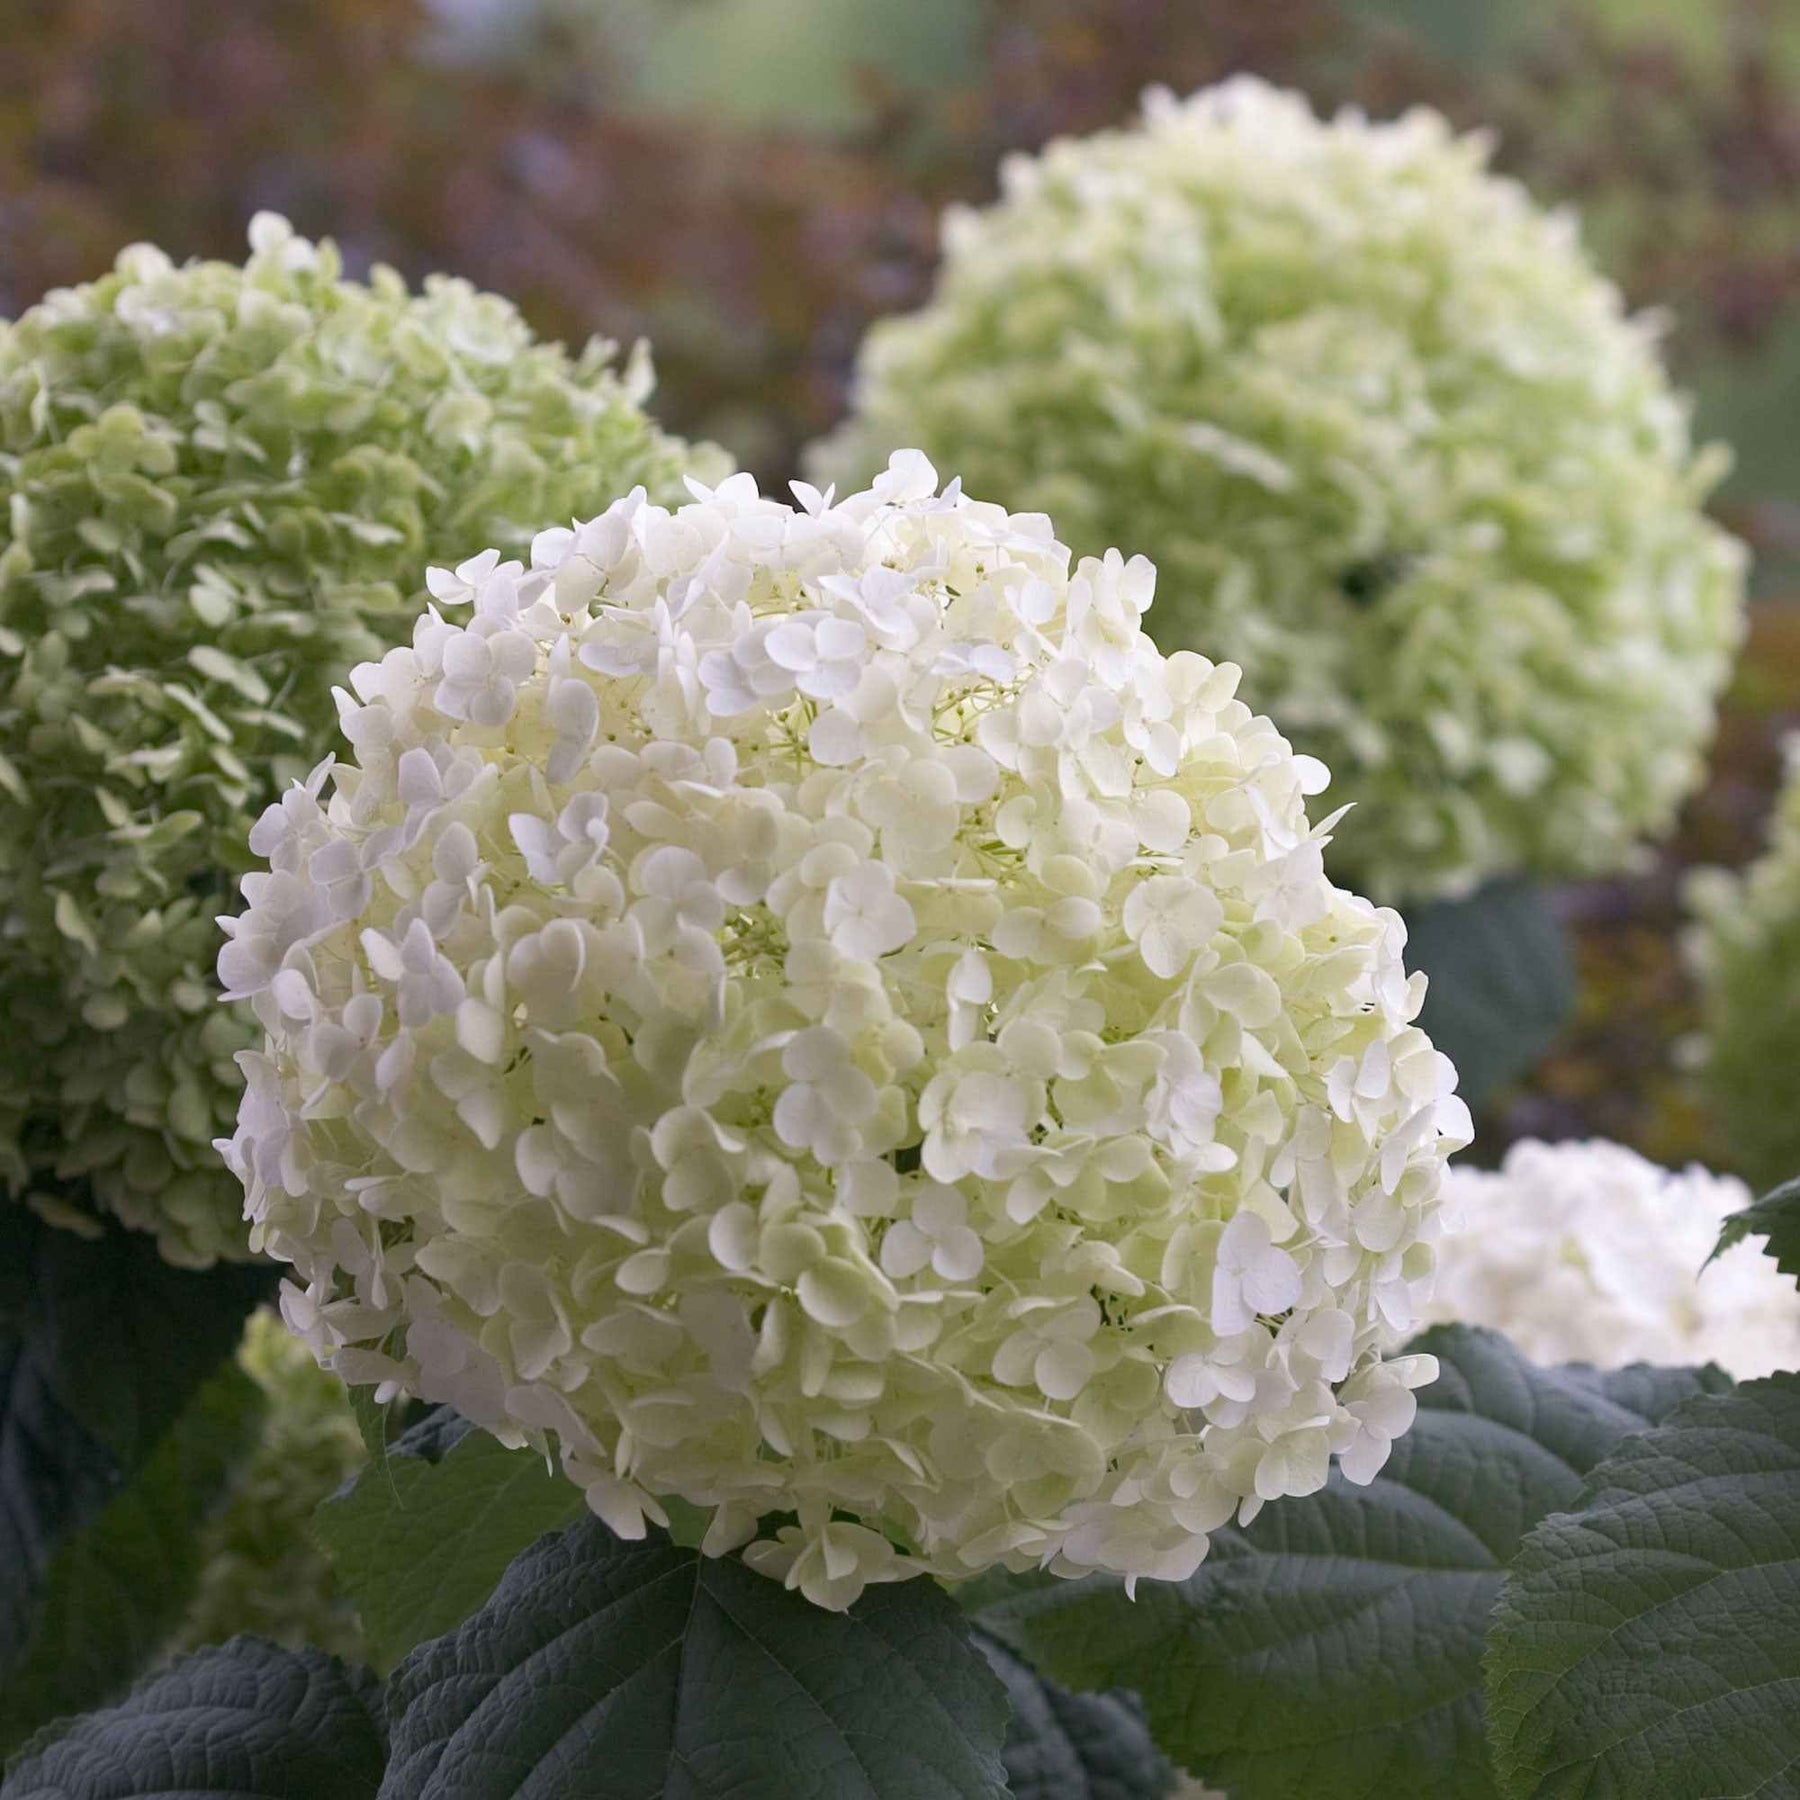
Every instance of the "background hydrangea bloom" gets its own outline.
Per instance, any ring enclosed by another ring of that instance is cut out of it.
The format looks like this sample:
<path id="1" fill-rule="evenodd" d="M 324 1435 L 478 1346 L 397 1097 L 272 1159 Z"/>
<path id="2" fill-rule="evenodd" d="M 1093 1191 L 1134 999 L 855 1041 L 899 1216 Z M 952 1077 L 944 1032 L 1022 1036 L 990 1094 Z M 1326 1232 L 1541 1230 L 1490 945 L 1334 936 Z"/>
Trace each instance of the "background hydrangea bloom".
<path id="1" fill-rule="evenodd" d="M 235 1189 L 208 1148 L 237 1106 L 233 1053 L 250 1039 L 244 1023 L 212 1005 L 216 925 L 245 857 L 245 823 L 318 756 L 331 716 L 330 687 L 355 662 L 406 636 L 420 607 L 419 574 L 429 557 L 520 543 L 545 520 L 587 515 L 640 482 L 668 491 L 684 464 L 683 446 L 657 432 L 639 408 L 651 379 L 641 354 L 621 373 L 599 340 L 574 357 L 533 337 L 508 302 L 442 277 L 414 296 L 385 269 L 365 285 L 340 280 L 337 255 L 266 214 L 252 225 L 249 264 L 173 264 L 147 245 L 126 250 L 106 279 L 54 294 L 0 331 L 0 906 L 0 1010 L 9 1025 L 0 1055 L 0 1179 L 61 1215 L 80 1217 L 76 1181 L 132 1225 L 157 1230 L 172 1261 L 204 1263 L 242 1238 Z"/>
<path id="2" fill-rule="evenodd" d="M 1787 769 L 1763 854 L 1740 874 L 1705 869 L 1689 877 L 1688 900 L 1697 920 L 1687 944 L 1699 978 L 1703 1016 L 1702 1079 L 1721 1143 L 1728 1146 L 1733 1165 L 1762 1190 L 1800 1174 L 1800 1116 L 1794 1104 L 1795 1071 L 1800 1068 L 1800 737 L 1787 743 Z"/>
<path id="3" fill-rule="evenodd" d="M 471 621 L 421 620 L 412 645 L 356 670 L 340 708 L 357 764 L 321 769 L 264 815 L 219 975 L 265 1025 L 228 1159 L 245 1180 L 255 1245 L 296 1266 L 285 1316 L 342 1377 L 445 1402 L 501 1435 L 547 1445 L 615 1530 L 637 1536 L 670 1493 L 711 1510 L 710 1551 L 748 1542 L 766 1513 L 798 1517 L 749 1556 L 826 1607 L 919 1570 L 957 1578 L 998 1563 L 1176 1578 L 1192 1570 L 1222 1520 L 1324 1482 L 1331 1456 L 1368 1481 L 1410 1419 L 1430 1358 L 1381 1360 L 1430 1274 L 1442 1159 L 1469 1128 L 1449 1064 L 1414 1025 L 1423 981 L 1404 975 L 1400 919 L 1330 885 L 1304 800 L 1326 776 L 1234 697 L 1239 671 L 1188 652 L 1164 660 L 1139 627 L 1156 571 L 1114 552 L 1071 571 L 1047 520 L 972 502 L 907 452 L 865 493 L 836 505 L 802 485 L 797 512 L 737 476 L 672 514 L 634 495 L 583 527 L 542 534 L 527 566 L 483 556 L 432 587 Z"/>
<path id="4" fill-rule="evenodd" d="M 1595 1140 L 1550 1144 L 1527 1139 L 1511 1147 L 1499 1172 L 1453 1165 L 1444 1184 L 1447 1232 L 1439 1251 L 1439 1279 L 1430 1317 L 1495 1327 L 1540 1363 L 1581 1361 L 1612 1369 L 1633 1362 L 1688 1366 L 1712 1361 L 1743 1381 L 1800 1364 L 1800 1295 L 1755 1238 L 1738 1244 L 1709 1264 L 1723 1221 L 1753 1198 L 1742 1182 L 1692 1166 L 1678 1173 L 1660 1167 L 1621 1145 Z"/>
<path id="5" fill-rule="evenodd" d="M 365 1461 L 366 1453 L 342 1383 L 320 1367 L 272 1311 L 258 1311 L 247 1326 L 238 1362 L 263 1390 L 268 1407 L 259 1442 L 219 1513 L 204 1530 L 201 1584 L 167 1650 L 172 1657 L 247 1632 L 293 1647 L 311 1644 L 347 1658 L 367 1660 L 368 1652 L 353 1609 L 336 1594 L 330 1563 L 311 1535 L 312 1514 Z"/>
<path id="6" fill-rule="evenodd" d="M 896 443 L 918 443 L 1006 505 L 1047 509 L 1078 552 L 1126 542 L 1154 556 L 1173 597 L 1155 624 L 1164 648 L 1192 645 L 1243 663 L 1248 693 L 1302 749 L 1324 756 L 1358 808 L 1333 857 L 1377 898 L 1458 893 L 1499 872 L 1592 873 L 1620 868 L 1694 786 L 1740 629 L 1742 550 L 1699 511 L 1722 463 L 1690 450 L 1686 410 L 1668 388 L 1648 325 L 1631 319 L 1583 254 L 1572 218 L 1541 212 L 1522 188 L 1485 171 L 1487 145 L 1422 110 L 1380 125 L 1350 113 L 1323 124 L 1300 98 L 1244 77 L 1181 102 L 1153 91 L 1141 124 L 1007 161 L 998 205 L 947 214 L 936 294 L 919 313 L 876 324 L 862 350 L 852 420 L 814 453 L 816 473 L 860 477 Z"/>

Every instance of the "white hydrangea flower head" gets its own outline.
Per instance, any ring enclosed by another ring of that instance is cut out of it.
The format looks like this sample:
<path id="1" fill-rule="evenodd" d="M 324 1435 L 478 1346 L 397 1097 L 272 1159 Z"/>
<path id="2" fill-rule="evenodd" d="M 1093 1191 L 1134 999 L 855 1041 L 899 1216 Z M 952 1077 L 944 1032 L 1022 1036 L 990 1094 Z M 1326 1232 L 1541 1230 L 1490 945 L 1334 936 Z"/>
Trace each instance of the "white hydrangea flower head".
<path id="1" fill-rule="evenodd" d="M 528 566 L 487 557 L 431 579 L 439 603 L 406 647 L 356 669 L 340 709 L 356 762 L 322 769 L 264 816 L 219 976 L 264 1024 L 228 1162 L 244 1181 L 254 1244 L 294 1266 L 285 1316 L 343 1378 L 446 1403 L 505 1438 L 551 1448 L 613 1529 L 636 1536 L 671 1494 L 711 1511 L 709 1552 L 750 1544 L 765 1514 L 797 1520 L 747 1554 L 823 1606 L 845 1607 L 867 1583 L 1005 1565 L 1176 1578 L 1193 1570 L 1221 1521 L 1323 1483 L 1331 1456 L 1367 1481 L 1407 1423 L 1430 1358 L 1382 1360 L 1430 1278 L 1443 1158 L 1469 1131 L 1450 1065 L 1413 1023 L 1424 987 L 1402 969 L 1402 922 L 1328 882 L 1305 800 L 1327 777 L 1234 696 L 1239 671 L 1188 652 L 1164 658 L 1139 628 L 1155 571 L 1115 552 L 1074 569 L 1046 520 L 971 501 L 913 451 L 842 503 L 797 483 L 798 511 L 736 476 L 672 513 L 634 494 L 591 522 L 538 537 Z"/>
<path id="2" fill-rule="evenodd" d="M 1511 1146 L 1498 1172 L 1453 1165 L 1443 1186 L 1448 1232 L 1439 1248 L 1439 1278 L 1430 1318 L 1489 1326 L 1506 1334 L 1531 1358 L 1542 1363 L 1583 1362 L 1610 1369 L 1638 1361 L 1671 1366 L 1714 1362 L 1741 1381 L 1800 1366 L 1800 1291 L 1761 1250 L 1763 1239 L 1747 1239 L 1709 1263 L 1724 1220 L 1753 1198 L 1743 1182 L 1693 1166 L 1679 1172 L 1665 1169 L 1623 1146 L 1598 1139 L 1551 1144 L 1529 1139 Z"/>
<path id="3" fill-rule="evenodd" d="M 861 480 L 898 443 L 915 443 L 1004 505 L 1047 510 L 1078 553 L 1124 542 L 1154 557 L 1172 597 L 1152 625 L 1159 642 L 1241 661 L 1249 700 L 1332 768 L 1354 814 L 1332 857 L 1378 900 L 1456 894 L 1500 873 L 1591 874 L 1625 867 L 1695 786 L 1741 629 L 1743 550 L 1700 511 L 1723 456 L 1692 451 L 1686 409 L 1661 370 L 1652 322 L 1633 319 L 1584 253 L 1574 224 L 1487 170 L 1488 143 L 1421 109 L 1393 122 L 1316 117 L 1304 99 L 1244 76 L 1184 100 L 1152 91 L 1139 124 L 1007 160 L 997 204 L 946 214 L 936 291 L 920 312 L 876 323 L 861 350 L 850 421 L 813 451 L 814 479 Z"/>
<path id="4" fill-rule="evenodd" d="M 1689 877 L 1687 899 L 1695 918 L 1686 946 L 1697 976 L 1701 1002 L 1701 1081 L 1720 1143 L 1729 1147 L 1732 1165 L 1763 1190 L 1800 1174 L 1800 1116 L 1794 1105 L 1794 1070 L 1800 1066 L 1800 734 L 1785 745 L 1787 766 L 1762 854 L 1741 873 L 1706 868 Z"/>

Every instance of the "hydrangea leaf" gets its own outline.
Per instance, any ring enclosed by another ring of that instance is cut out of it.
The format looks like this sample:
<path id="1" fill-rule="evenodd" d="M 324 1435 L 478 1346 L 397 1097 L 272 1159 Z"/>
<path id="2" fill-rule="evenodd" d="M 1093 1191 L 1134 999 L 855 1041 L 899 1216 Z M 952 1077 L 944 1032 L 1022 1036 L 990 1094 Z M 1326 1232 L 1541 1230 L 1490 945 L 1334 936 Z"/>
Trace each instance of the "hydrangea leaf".
<path id="1" fill-rule="evenodd" d="M 0 1567 L 8 1572 L 0 1591 L 0 1668 L 12 1661 L 29 1637 L 38 1592 L 58 1538 L 100 1510 L 117 1479 L 114 1460 L 57 1398 L 31 1345 L 14 1335 L 0 1342 Z"/>
<path id="2" fill-rule="evenodd" d="M 1782 1374 L 1722 1394 L 1695 1397 L 1595 1468 L 1577 1504 L 1545 1520 L 1528 1536 L 1509 1572 L 1493 1620 L 1487 1666 L 1490 1730 L 1507 1800 L 1618 1800 L 1653 1793 L 1661 1800 L 1791 1796 L 1800 1766 L 1800 1375 Z"/>
<path id="3" fill-rule="evenodd" d="M 49 1567 L 28 1643 L 0 1676 L 0 1756 L 49 1719 L 106 1702 L 133 1677 L 164 1644 L 198 1585 L 203 1565 L 201 1527 L 255 1441 L 264 1399 L 253 1380 L 229 1363 L 204 1385 L 138 1474 L 115 1494 L 90 1525 L 67 1539 Z"/>
<path id="4" fill-rule="evenodd" d="M 1425 971 L 1430 981 L 1420 1024 L 1457 1066 L 1463 1098 L 1475 1107 L 1503 1084 L 1524 1074 L 1552 1043 L 1571 1015 L 1575 996 L 1575 975 L 1565 930 L 1537 886 L 1518 880 L 1489 883 L 1466 899 L 1435 902 L 1407 911 L 1409 968 Z"/>
<path id="5" fill-rule="evenodd" d="M 1055 1679 L 1079 1688 L 1120 1686 L 1140 1693 L 1157 1743 L 1170 1758 L 1246 1800 L 1379 1800 L 1394 1794 L 1430 1794 L 1434 1800 L 1494 1800 L 1482 1723 L 1481 1658 L 1486 1619 L 1519 1541 L 1544 1514 L 1573 1503 L 1586 1474 L 1619 1441 L 1695 1393 L 1730 1385 L 1716 1370 L 1535 1368 L 1492 1332 L 1452 1326 L 1428 1332 L 1412 1346 L 1440 1358 L 1440 1379 L 1421 1391 L 1419 1417 L 1374 1483 L 1359 1489 L 1335 1474 L 1323 1492 L 1269 1506 L 1248 1529 L 1220 1531 L 1198 1573 L 1182 1584 L 1141 1583 L 1134 1603 L 1111 1581 L 1035 1584 L 981 1607 L 978 1620 Z"/>
<path id="6" fill-rule="evenodd" d="M 30 1634 L 39 1590 L 59 1542 L 89 1521 L 153 1452 L 213 1369 L 228 1355 L 254 1298 L 269 1284 L 269 1271 L 236 1266 L 201 1273 L 174 1269 L 160 1261 L 150 1240 L 111 1227 L 89 1240 L 49 1227 L 21 1207 L 0 1207 L 0 1564 L 9 1574 L 0 1595 L 0 1668 L 19 1654 Z M 182 1320 L 182 1331 L 169 1331 L 171 1318 Z"/>
<path id="7" fill-rule="evenodd" d="M 139 1687 L 118 1706 L 60 1723 L 39 1734 L 10 1766 L 0 1800 L 198 1800 L 207 1795 L 258 1800 L 376 1800 L 386 1754 L 380 1688 L 374 1678 L 314 1649 L 290 1651 L 253 1637 L 186 1658 Z"/>
<path id="8" fill-rule="evenodd" d="M 379 1470 L 384 1469 L 389 1453 L 389 1439 L 393 1410 L 393 1403 L 378 1403 L 374 1398 L 374 1389 L 367 1387 L 357 1387 L 349 1389 L 349 1402 L 353 1418 L 372 1468 Z"/>
<path id="9" fill-rule="evenodd" d="M 1720 1234 L 1716 1255 L 1747 1239 L 1766 1237 L 1765 1250 L 1784 1274 L 1800 1281 L 1800 1177 L 1776 1188 L 1727 1220 Z"/>
<path id="10" fill-rule="evenodd" d="M 78 1419 L 104 1444 L 125 1472 L 140 1465 L 188 1403 L 194 1390 L 236 1349 L 248 1314 L 275 1287 L 275 1272 L 267 1265 L 228 1265 L 202 1270 L 176 1268 L 163 1261 L 146 1237 L 108 1224 L 90 1239 L 47 1227 L 20 1209 L 8 1209 L 0 1218 L 1 1248 L 30 1268 L 28 1301 L 22 1325 L 56 1392 Z"/>
<path id="11" fill-rule="evenodd" d="M 1179 1776 L 1155 1747 L 1138 1701 L 1129 1693 L 1076 1693 L 1044 1678 L 995 1638 L 977 1630 L 974 1639 L 1005 1686 L 1012 1709 L 1004 1752 L 1009 1788 L 1015 1800 L 1159 1800 L 1173 1790 Z"/>
<path id="12" fill-rule="evenodd" d="M 383 1464 L 367 1467 L 345 1491 L 322 1504 L 314 1519 L 345 1595 L 356 1605 L 372 1651 L 384 1661 L 397 1660 L 419 1643 L 456 1627 L 484 1602 L 512 1558 L 541 1535 L 567 1523 L 584 1510 L 582 1493 L 529 1449 L 507 1449 L 487 1433 L 471 1430 L 447 1408 L 440 1408 L 391 1445 Z"/>
<path id="13" fill-rule="evenodd" d="M 526 1791 L 541 1800 L 651 1800 L 662 1795 L 729 1793 L 737 1800 L 994 1800 L 1008 1793 L 1002 1756 L 1007 1692 L 976 1649 L 954 1603 L 932 1583 L 914 1580 L 873 1588 L 847 1613 L 828 1613 L 732 1558 L 707 1559 L 656 1536 L 636 1543 L 619 1540 L 597 1521 L 586 1521 L 533 1546 L 512 1564 L 487 1605 L 453 1633 L 419 1647 L 389 1683 L 392 1756 L 384 1800 L 504 1800 Z"/>

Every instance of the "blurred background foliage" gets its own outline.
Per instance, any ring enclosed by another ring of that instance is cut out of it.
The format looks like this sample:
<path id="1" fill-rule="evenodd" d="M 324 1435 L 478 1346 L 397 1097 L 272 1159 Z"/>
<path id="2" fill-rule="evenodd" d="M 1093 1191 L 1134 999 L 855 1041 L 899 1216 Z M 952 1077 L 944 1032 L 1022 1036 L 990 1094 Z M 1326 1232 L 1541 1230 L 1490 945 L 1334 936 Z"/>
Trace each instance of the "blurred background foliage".
<path id="1" fill-rule="evenodd" d="M 656 407 L 676 430 L 718 438 L 769 482 L 787 479 L 799 446 L 838 418 L 853 350 L 868 319 L 922 298 L 943 203 L 990 196 L 1003 153 L 1123 120 L 1148 83 L 1187 91 L 1243 69 L 1384 115 L 1421 101 L 1497 134 L 1499 165 L 1581 213 L 1591 245 L 1634 302 L 1666 313 L 1670 360 L 1696 395 L 1701 428 L 1738 451 L 1719 509 L 1757 551 L 1756 617 L 1707 790 L 1690 808 L 1679 836 L 1641 877 L 1568 890 L 1557 901 L 1576 928 L 1582 987 L 1578 1016 L 1556 1050 L 1484 1120 L 1484 1157 L 1517 1135 L 1607 1134 L 1665 1161 L 1732 1156 L 1709 1132 L 1681 1066 L 1693 1005 L 1678 953 L 1681 873 L 1698 862 L 1741 863 L 1759 844 L 1783 731 L 1800 722 L 1800 5 L 1781 0 L 956 0 L 61 0 L 0 0 L 0 314 L 102 270 L 123 243 L 148 237 L 176 254 L 240 254 L 245 220 L 264 206 L 340 243 L 353 273 L 385 260 L 412 277 L 443 268 L 514 296 L 542 332 L 653 339 L 660 378 Z"/>

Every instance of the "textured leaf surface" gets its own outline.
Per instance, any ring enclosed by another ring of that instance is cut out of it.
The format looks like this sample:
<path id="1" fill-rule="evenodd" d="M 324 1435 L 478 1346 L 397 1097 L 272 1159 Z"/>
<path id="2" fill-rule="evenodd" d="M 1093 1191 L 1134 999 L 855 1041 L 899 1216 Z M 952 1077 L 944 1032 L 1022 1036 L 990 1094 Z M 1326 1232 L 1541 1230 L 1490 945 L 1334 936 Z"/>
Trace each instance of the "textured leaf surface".
<path id="1" fill-rule="evenodd" d="M 1013 1800 L 1161 1800 L 1173 1791 L 1179 1776 L 1156 1749 L 1137 1699 L 1125 1693 L 1076 1693 L 1043 1678 L 997 1639 L 978 1631 L 975 1640 L 1004 1684 L 1012 1709 L 1003 1756 Z"/>
<path id="2" fill-rule="evenodd" d="M 1420 1024 L 1458 1067 L 1460 1092 L 1471 1106 L 1477 1106 L 1498 1087 L 1526 1072 L 1553 1042 L 1572 1012 L 1576 982 L 1566 934 L 1538 887 L 1518 880 L 1491 883 L 1463 900 L 1437 902 L 1407 911 L 1407 967 L 1426 972 L 1430 981 Z"/>
<path id="3" fill-rule="evenodd" d="M 348 1489 L 320 1506 L 315 1524 L 345 1593 L 355 1604 L 371 1647 L 384 1662 L 397 1660 L 417 1644 L 455 1628 L 486 1600 L 511 1559 L 540 1536 L 570 1522 L 584 1511 L 582 1493 L 529 1449 L 509 1450 L 442 1407 L 395 1442 L 382 1462 L 366 1468 Z"/>
<path id="4" fill-rule="evenodd" d="M 1004 1794 L 1005 1691 L 975 1647 L 953 1601 L 924 1580 L 871 1588 L 848 1615 L 824 1612 L 734 1559 L 706 1559 L 657 1537 L 633 1545 L 589 1519 L 533 1546 L 512 1564 L 488 1604 L 452 1634 L 422 1645 L 389 1684 L 394 1746 L 382 1800 L 592 1800 L 713 1800 L 996 1800 Z"/>
<path id="5" fill-rule="evenodd" d="M 195 1800 L 203 1796 L 230 1796 L 232 1800 L 372 1800 L 379 1790 L 385 1753 L 379 1685 L 369 1676 L 315 1650 L 289 1651 L 257 1639 L 241 1638 L 185 1659 L 137 1689 L 124 1703 L 40 1734 L 15 1762 L 0 1790 L 0 1800 Z"/>
<path id="6" fill-rule="evenodd" d="M 1506 1795 L 1534 1800 L 1724 1800 L 1729 1797 L 1788 1800 L 1800 1793 L 1800 1376 L 1785 1374 L 1687 1402 L 1655 1429 L 1624 1444 L 1595 1470 L 1579 1506 L 1543 1521 L 1528 1538 L 1508 1575 L 1492 1627 L 1488 1668 L 1491 1728 Z"/>
<path id="7" fill-rule="evenodd" d="M 68 1538 L 50 1566 L 28 1644 L 0 1683 L 0 1756 L 50 1719 L 101 1704 L 122 1690 L 166 1642 L 198 1585 L 202 1569 L 201 1527 L 255 1441 L 266 1403 L 259 1387 L 233 1363 L 228 1363 L 203 1387 L 136 1477 L 117 1492 L 91 1524 Z"/>
<path id="8" fill-rule="evenodd" d="M 1782 1272 L 1800 1282 L 1800 1177 L 1783 1184 L 1726 1220 L 1720 1236 L 1718 1251 L 1722 1252 L 1746 1238 L 1766 1237 L 1765 1253 L 1775 1258 Z"/>
<path id="9" fill-rule="evenodd" d="M 1321 1494 L 1270 1505 L 1248 1529 L 1218 1532 L 1207 1562 L 1184 1584 L 1141 1583 L 1135 1603 L 1109 1582 L 1030 1584 L 1009 1599 L 989 1599 L 977 1617 L 1051 1676 L 1078 1688 L 1123 1687 L 1141 1694 L 1157 1743 L 1173 1760 L 1245 1800 L 1377 1800 L 1415 1793 L 1436 1800 L 1492 1800 L 1495 1790 L 1484 1743 L 1480 1664 L 1487 1616 L 1520 1539 L 1545 1513 L 1573 1502 L 1587 1472 L 1618 1442 L 1693 1393 L 1728 1385 L 1717 1371 L 1537 1369 L 1495 1333 L 1451 1326 L 1429 1332 L 1413 1346 L 1440 1357 L 1441 1378 L 1420 1394 L 1420 1417 L 1375 1483 L 1359 1489 L 1335 1475 Z"/>

